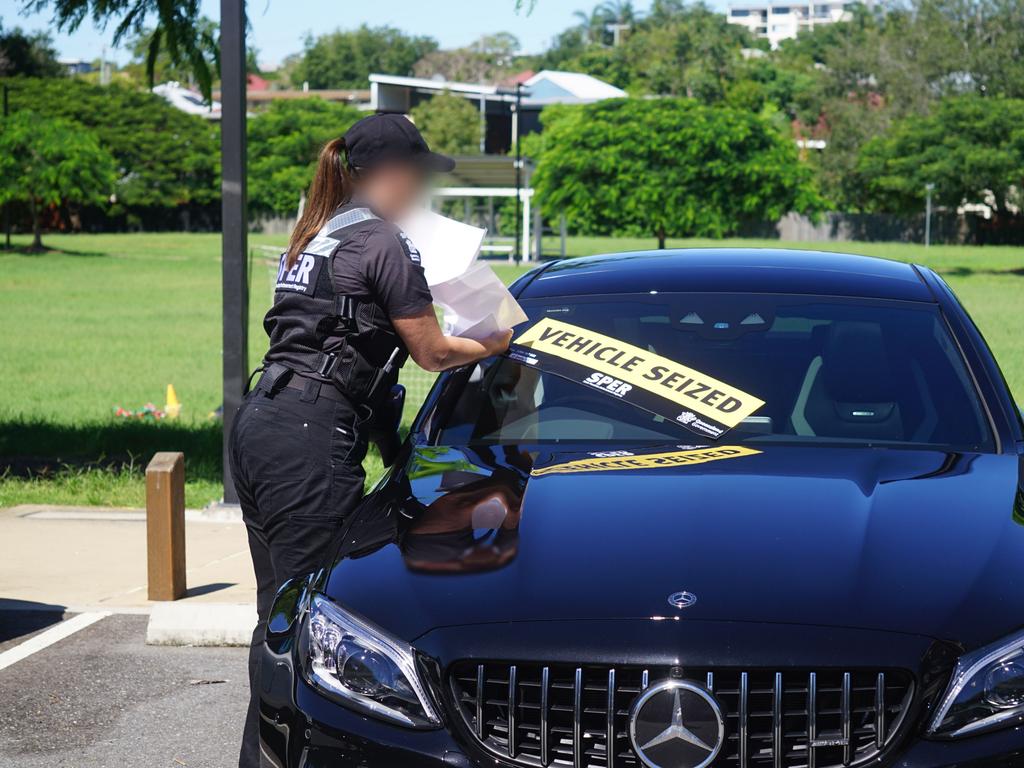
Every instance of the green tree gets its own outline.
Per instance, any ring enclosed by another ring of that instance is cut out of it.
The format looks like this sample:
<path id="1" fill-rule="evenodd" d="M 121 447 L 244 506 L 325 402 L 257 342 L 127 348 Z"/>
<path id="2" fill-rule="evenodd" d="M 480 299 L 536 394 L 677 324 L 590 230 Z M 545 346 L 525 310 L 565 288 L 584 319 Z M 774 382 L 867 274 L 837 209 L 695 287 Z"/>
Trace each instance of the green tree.
<path id="1" fill-rule="evenodd" d="M 790 211 L 814 212 L 820 204 L 807 167 L 799 161 L 794 143 L 782 137 L 763 119 L 744 110 L 705 106 L 691 99 L 632 100 L 622 99 L 581 106 L 550 108 L 543 113 L 544 131 L 529 143 L 537 168 L 533 180 L 541 207 L 549 218 L 563 212 L 574 232 L 657 237 L 661 247 L 669 236 L 723 236 L 735 233 L 743 222 L 773 220 Z"/>
<path id="2" fill-rule="evenodd" d="M 63 118 L 85 126 L 98 136 L 100 144 L 116 159 L 119 176 L 113 189 L 117 200 L 110 213 L 136 215 L 143 209 L 161 209 L 193 204 L 202 205 L 219 200 L 219 143 L 216 124 L 177 110 L 157 95 L 116 84 L 100 87 L 71 78 L 53 79 L 16 78 L 7 81 L 12 87 L 10 102 L 12 112 L 33 111 L 42 116 Z"/>
<path id="3" fill-rule="evenodd" d="M 200 0 L 183 0 L 176 2 L 165 0 L 21 0 L 23 10 L 31 14 L 52 8 L 54 24 L 60 32 L 73 33 L 87 18 L 102 28 L 115 22 L 113 41 L 115 48 L 129 36 L 143 33 L 147 27 L 147 19 L 155 21 L 146 60 L 155 62 L 161 51 L 166 51 L 175 67 L 188 67 L 205 98 L 211 98 L 214 76 L 218 67 L 218 59 L 216 55 L 217 41 L 209 38 L 203 26 Z M 436 42 L 424 37 L 408 38 L 396 30 L 384 27 L 370 32 L 389 30 L 389 34 L 378 35 L 377 40 L 383 47 L 376 55 L 389 66 L 375 67 L 368 71 L 382 71 L 394 74 L 411 74 L 412 65 L 424 55 L 437 47 Z M 330 79 L 339 72 L 349 73 L 343 62 L 335 61 L 335 67 L 309 73 L 318 77 L 322 74 Z M 536 0 L 511 0 L 516 11 L 532 12 Z M 338 82 L 331 85 L 317 85 L 312 87 L 363 87 L 365 75 L 360 83 Z M 364 58 L 369 51 L 361 41 L 359 47 Z M 298 83 L 304 79 L 313 84 L 314 78 L 305 75 Z M 408 58 L 410 42 L 415 54 Z M 150 73 L 150 86 L 154 79 Z M 393 64 L 402 65 L 394 69 Z"/>
<path id="4" fill-rule="evenodd" d="M 1024 186 L 1024 100 L 964 96 L 946 98 L 929 116 L 911 116 L 895 123 L 887 135 L 877 137 L 865 143 L 855 170 L 866 191 L 866 204 L 870 209 L 905 214 L 918 212 L 923 209 L 926 183 L 935 184 L 934 197 L 938 204 L 953 208 L 965 203 L 984 203 L 1003 213 L 1011 206 L 1019 207 Z"/>
<path id="5" fill-rule="evenodd" d="M 128 40 L 127 47 L 133 57 L 125 69 L 134 79 L 151 87 L 156 82 L 177 81 L 193 85 L 197 84 L 194 68 L 190 62 L 180 60 L 172 56 L 169 50 L 158 45 L 154 46 L 154 39 L 159 33 L 157 29 L 143 29 Z M 217 23 L 204 16 L 197 20 L 196 29 L 200 37 L 200 43 L 204 60 L 216 61 L 219 55 L 219 27 Z"/>
<path id="6" fill-rule="evenodd" d="M 3 121 L 0 135 L 0 202 L 21 201 L 28 203 L 33 223 L 33 250 L 42 251 L 42 218 L 45 208 L 63 203 L 81 204 L 101 201 L 112 192 L 116 175 L 114 159 L 100 144 L 97 136 L 82 126 L 66 120 L 41 117 L 31 112 L 20 112 Z"/>
<path id="7" fill-rule="evenodd" d="M 598 4 L 589 11 L 576 10 L 573 17 L 578 21 L 575 29 L 585 42 L 589 44 L 610 44 L 611 38 L 607 25 L 613 22 L 613 18 L 604 4 Z"/>
<path id="8" fill-rule="evenodd" d="M 410 36 L 395 28 L 387 26 L 373 27 L 364 24 L 354 30 L 339 30 L 314 38 L 306 38 L 303 59 L 293 72 L 293 84 L 300 87 L 305 81 L 314 89 L 343 88 L 365 88 L 369 74 L 376 72 L 398 75 L 412 75 L 415 63 L 439 46 L 434 39 L 426 36 Z"/>
<path id="9" fill-rule="evenodd" d="M 301 195 L 309 188 L 320 149 L 326 142 L 343 134 L 361 115 L 355 107 L 314 98 L 298 100 L 273 101 L 268 108 L 248 121 L 248 175 L 249 207 L 254 212 L 263 212 L 286 216 L 295 215 Z"/>
<path id="10" fill-rule="evenodd" d="M 638 25 L 624 45 L 632 74 L 630 90 L 635 92 L 691 96 L 705 103 L 715 103 L 722 100 L 741 60 L 742 49 L 752 45 L 748 30 L 727 22 L 725 16 L 698 2 L 691 6 L 686 6 L 657 23 L 648 21 Z"/>
<path id="11" fill-rule="evenodd" d="M 0 20 L 0 77 L 20 75 L 35 77 L 56 77 L 64 74 L 64 69 L 57 60 L 57 54 L 50 36 L 45 33 L 27 33 L 18 28 L 5 31 Z"/>
<path id="12" fill-rule="evenodd" d="M 478 109 L 467 99 L 447 92 L 443 92 L 426 101 L 420 103 L 410 113 L 413 120 L 422 132 L 432 150 L 448 154 L 475 154 L 479 152 L 480 134 L 480 117 Z"/>
<path id="13" fill-rule="evenodd" d="M 553 37 L 549 48 L 534 58 L 535 69 L 565 70 L 571 67 L 570 62 L 574 61 L 586 50 L 588 43 L 585 33 L 579 28 L 575 27 L 564 30 Z"/>
<path id="14" fill-rule="evenodd" d="M 628 1 L 598 4 L 591 12 L 577 12 L 578 24 L 557 36 L 551 49 L 537 60 L 540 66 L 553 69 L 568 69 L 587 73 L 638 94 L 691 96 L 707 103 L 722 101 L 742 59 L 742 49 L 756 45 L 746 29 L 728 23 L 724 15 L 701 3 L 688 4 L 671 0 L 661 0 L 654 3 L 647 17 L 639 18 Z M 612 24 L 629 24 L 628 33 L 620 35 L 620 44 L 612 48 L 613 36 L 610 30 Z"/>
<path id="15" fill-rule="evenodd" d="M 437 50 L 427 54 L 414 65 L 414 75 L 421 77 L 431 77 L 440 76 L 449 81 L 492 82 L 498 81 L 524 68 L 522 58 L 517 55 L 520 45 L 516 37 L 506 32 L 482 36 L 473 46 L 447 50 Z"/>
<path id="16" fill-rule="evenodd" d="M 149 40 L 148 61 L 155 63 L 161 51 L 166 51 L 176 66 L 189 68 L 205 97 L 210 99 L 217 62 L 216 54 L 217 41 L 211 38 L 208 29 L 204 28 L 199 0 L 184 0 L 180 2 L 169 2 L 165 0 L 22 0 L 23 11 L 37 13 L 51 8 L 54 23 L 59 31 L 73 34 L 86 19 L 103 28 L 115 21 L 113 43 L 116 48 L 131 35 L 139 35 L 145 32 L 147 18 L 157 20 Z M 152 85 L 152 69 L 149 81 Z"/>
<path id="17" fill-rule="evenodd" d="M 1019 0 L 913 0 L 907 25 L 911 33 L 909 43 L 903 50 L 906 58 L 913 56 L 928 75 L 935 95 L 958 94 L 966 91 L 1016 98 L 1024 97 L 1024 5 Z"/>

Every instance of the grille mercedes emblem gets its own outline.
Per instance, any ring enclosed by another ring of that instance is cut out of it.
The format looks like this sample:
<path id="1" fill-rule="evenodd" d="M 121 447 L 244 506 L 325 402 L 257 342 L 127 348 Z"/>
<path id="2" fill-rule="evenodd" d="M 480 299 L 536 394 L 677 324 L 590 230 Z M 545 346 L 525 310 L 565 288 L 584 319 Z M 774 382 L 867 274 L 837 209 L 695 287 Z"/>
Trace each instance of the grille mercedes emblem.
<path id="1" fill-rule="evenodd" d="M 725 730 L 723 717 L 718 704 L 708 692 L 696 685 L 682 680 L 668 680 L 651 686 L 642 693 L 633 704 L 630 714 L 630 737 L 633 748 L 643 764 L 649 768 L 705 768 L 716 758 L 724 742 Z"/>
<path id="2" fill-rule="evenodd" d="M 681 591 L 671 594 L 668 598 L 668 603 L 672 606 L 680 609 L 692 606 L 697 600 L 697 596 L 694 594 L 687 591 Z"/>

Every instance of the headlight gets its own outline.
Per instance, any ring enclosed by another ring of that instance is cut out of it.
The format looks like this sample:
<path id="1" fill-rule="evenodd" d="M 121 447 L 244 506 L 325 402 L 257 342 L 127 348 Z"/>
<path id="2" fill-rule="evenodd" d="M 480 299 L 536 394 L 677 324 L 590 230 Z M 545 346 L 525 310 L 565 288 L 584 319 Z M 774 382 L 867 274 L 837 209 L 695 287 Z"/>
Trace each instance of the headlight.
<path id="1" fill-rule="evenodd" d="M 345 704 L 410 727 L 435 727 L 440 721 L 417 674 L 413 649 L 409 645 L 387 636 L 383 631 L 343 610 L 322 596 L 316 594 L 312 599 L 309 611 L 306 672 L 310 682 L 328 694 L 336 696 Z"/>
<path id="2" fill-rule="evenodd" d="M 1013 723 L 1024 722 L 1024 631 L 1007 640 L 961 657 L 930 726 L 929 733 L 936 736 L 957 737 Z"/>

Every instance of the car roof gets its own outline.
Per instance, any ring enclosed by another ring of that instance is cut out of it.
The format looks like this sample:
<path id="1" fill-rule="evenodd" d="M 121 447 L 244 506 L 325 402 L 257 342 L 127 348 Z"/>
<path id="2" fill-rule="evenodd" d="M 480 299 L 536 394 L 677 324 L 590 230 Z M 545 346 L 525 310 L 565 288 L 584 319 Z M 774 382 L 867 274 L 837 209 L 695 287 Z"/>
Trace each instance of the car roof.
<path id="1" fill-rule="evenodd" d="M 702 248 L 627 252 L 566 259 L 554 263 L 539 272 L 520 295 L 523 299 L 584 295 L 666 292 L 755 292 L 845 296 L 931 302 L 935 299 L 915 268 L 908 264 L 879 258 L 843 253 L 788 249 L 725 248 Z"/>

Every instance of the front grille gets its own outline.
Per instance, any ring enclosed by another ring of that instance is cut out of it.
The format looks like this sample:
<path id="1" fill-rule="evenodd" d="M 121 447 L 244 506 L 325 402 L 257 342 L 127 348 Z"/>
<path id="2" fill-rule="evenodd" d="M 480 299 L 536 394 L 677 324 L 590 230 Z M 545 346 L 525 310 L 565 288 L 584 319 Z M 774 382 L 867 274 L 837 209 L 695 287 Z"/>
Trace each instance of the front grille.
<path id="1" fill-rule="evenodd" d="M 713 765 L 740 768 L 825 768 L 854 765 L 875 756 L 896 737 L 913 696 L 912 678 L 906 671 L 824 670 L 714 670 L 686 668 L 681 678 L 704 685 L 719 703 L 726 721 L 726 740 Z M 485 749 L 515 764 L 526 766 L 571 766 L 575 768 L 642 768 L 628 737 L 630 707 L 644 687 L 671 676 L 669 668 L 654 668 L 460 662 L 454 665 L 450 680 L 456 703 L 469 730 Z"/>

